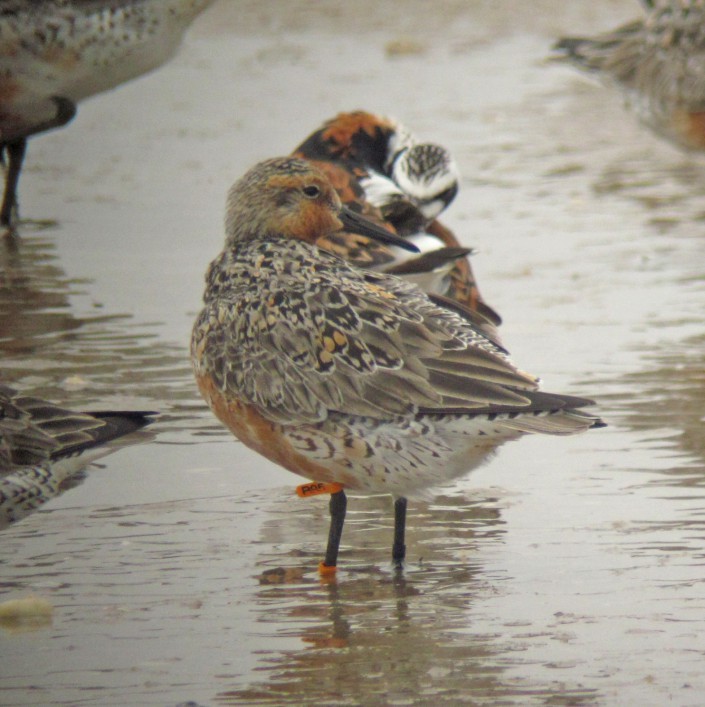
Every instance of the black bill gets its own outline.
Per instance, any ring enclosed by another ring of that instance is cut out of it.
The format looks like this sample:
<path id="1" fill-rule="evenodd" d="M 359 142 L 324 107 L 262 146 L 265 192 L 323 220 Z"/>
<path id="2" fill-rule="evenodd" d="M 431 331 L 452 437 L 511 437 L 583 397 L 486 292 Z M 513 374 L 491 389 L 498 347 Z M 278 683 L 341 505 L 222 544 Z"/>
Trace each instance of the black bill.
<path id="1" fill-rule="evenodd" d="M 344 205 L 339 215 L 339 217 L 346 231 L 363 235 L 377 241 L 398 247 L 417 254 L 419 250 L 414 244 L 402 237 L 397 235 L 378 225 L 360 214 L 355 212 Z"/>

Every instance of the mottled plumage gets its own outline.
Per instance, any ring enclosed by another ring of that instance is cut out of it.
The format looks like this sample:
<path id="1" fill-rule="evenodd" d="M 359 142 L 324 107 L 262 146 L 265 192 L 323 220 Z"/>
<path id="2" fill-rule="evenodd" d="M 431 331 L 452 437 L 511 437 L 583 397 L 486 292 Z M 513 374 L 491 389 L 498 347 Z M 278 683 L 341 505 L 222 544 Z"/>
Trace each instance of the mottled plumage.
<path id="1" fill-rule="evenodd" d="M 421 229 L 440 214 L 457 194 L 459 175 L 455 161 L 446 149 L 434 143 L 420 143 L 399 121 L 362 111 L 340 114 L 325 123 L 298 146 L 292 154 L 319 162 L 333 162 L 355 176 L 360 189 L 369 203 L 380 210 L 384 219 L 393 225 L 401 235 L 410 235 Z"/>
<path id="2" fill-rule="evenodd" d="M 28 137 L 65 124 L 74 116 L 79 101 L 155 69 L 173 56 L 188 25 L 213 0 L 0 0 L 0 154 L 8 160 L 5 194 L 0 214 L 0 222 L 9 226 L 14 218 L 17 185 Z"/>
<path id="3" fill-rule="evenodd" d="M 625 95 L 628 106 L 634 110 L 641 122 L 658 134 L 684 149 L 705 149 L 705 2 L 701 0 L 656 0 L 644 3 L 647 16 L 592 38 L 563 38 L 555 46 L 556 58 L 567 61 L 615 86 Z"/>
<path id="4" fill-rule="evenodd" d="M 128 434 L 148 424 L 155 413 L 139 412 L 79 412 L 60 407 L 39 398 L 22 395 L 8 386 L 0 385 L 0 527 L 21 518 L 59 493 L 62 483 L 94 459 L 111 451 L 103 445 L 113 440 Z"/>
<path id="5" fill-rule="evenodd" d="M 341 484 L 344 488 L 403 497 L 464 473 L 481 463 L 499 444 L 527 432 L 570 434 L 601 424 L 597 418 L 580 410 L 589 400 L 540 392 L 535 378 L 515 368 L 504 349 L 480 331 L 472 312 L 455 303 L 453 308 L 438 305 L 416 286 L 392 275 L 360 269 L 314 245 L 322 235 L 340 229 L 338 196 L 321 172 L 309 163 L 284 157 L 259 164 L 234 186 L 228 197 L 225 250 L 209 265 L 203 308 L 196 321 L 192 338 L 192 358 L 199 388 L 215 413 L 244 443 L 288 469 L 310 479 Z M 328 554 L 326 564 L 336 564 Z"/>
<path id="6" fill-rule="evenodd" d="M 486 330 L 494 336 L 501 319 L 482 299 L 467 256 L 472 251 L 461 246 L 454 234 L 435 219 L 456 195 L 458 187 L 458 169 L 447 149 L 432 143 L 421 143 L 398 121 L 363 111 L 340 114 L 327 121 L 295 149 L 293 154 L 311 161 L 327 175 L 343 202 L 371 219 L 388 225 L 419 248 L 420 256 L 377 243 L 373 240 L 343 231 L 333 233 L 319 240 L 318 246 L 341 256 L 357 266 L 399 274 L 418 285 L 427 292 L 451 297 L 482 314 L 486 320 Z"/>

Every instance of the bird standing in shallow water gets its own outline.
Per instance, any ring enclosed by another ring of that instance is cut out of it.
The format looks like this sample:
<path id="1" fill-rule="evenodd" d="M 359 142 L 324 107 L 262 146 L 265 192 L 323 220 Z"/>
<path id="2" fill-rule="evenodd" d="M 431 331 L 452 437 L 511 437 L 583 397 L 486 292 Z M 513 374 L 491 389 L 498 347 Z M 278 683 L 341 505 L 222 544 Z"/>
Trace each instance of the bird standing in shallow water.
<path id="1" fill-rule="evenodd" d="M 0 0 L 0 157 L 7 161 L 6 183 L 0 214 L 0 224 L 10 227 L 16 218 L 18 182 L 29 137 L 66 124 L 74 117 L 77 103 L 87 97 L 107 90 L 159 67 L 174 55 L 188 25 L 214 0 Z"/>
<path id="2" fill-rule="evenodd" d="M 472 251 L 461 246 L 454 234 L 435 219 L 454 198 L 458 191 L 459 171 L 449 151 L 437 144 L 420 142 L 398 121 L 364 111 L 355 111 L 340 114 L 329 120 L 305 139 L 293 152 L 294 156 L 309 160 L 325 173 L 345 205 L 380 223 L 387 224 L 418 247 L 421 252 L 416 254 L 380 244 L 371 239 L 340 231 L 325 236 L 316 243 L 319 247 L 342 256 L 354 265 L 399 275 L 417 284 L 426 292 L 449 297 L 477 312 L 479 317 L 484 318 L 486 331 L 497 337 L 496 327 L 502 322 L 499 315 L 483 301 L 467 256 Z"/>
<path id="3" fill-rule="evenodd" d="M 8 386 L 0 385 L 0 527 L 20 519 L 59 493 L 62 482 L 83 468 L 91 461 L 110 452 L 104 445 L 148 425 L 155 413 L 141 412 L 78 412 L 63 408 L 41 399 L 22 395 Z"/>
<path id="4" fill-rule="evenodd" d="M 205 305 L 194 325 L 190 352 L 199 389 L 218 418 L 246 445 L 289 470 L 314 481 L 332 485 L 330 534 L 322 572 L 335 568 L 346 507 L 345 489 L 395 496 L 394 562 L 401 563 L 405 555 L 404 533 L 407 495 L 445 482 L 479 465 L 503 442 L 529 432 L 571 434 L 602 425 L 599 418 L 581 411 L 591 400 L 539 392 L 536 378 L 516 369 L 505 352 L 458 311 L 441 307 L 414 285 L 394 276 L 357 268 L 314 245 L 321 237 L 346 227 L 386 241 L 397 237 L 358 216 L 354 223 L 325 175 L 309 162 L 288 157 L 269 160 L 255 166 L 231 188 L 227 201 L 225 250 L 211 263 L 206 278 Z"/>
<path id="5" fill-rule="evenodd" d="M 643 2 L 647 12 L 646 17 L 592 38 L 563 38 L 554 47 L 556 59 L 569 62 L 615 86 L 625 95 L 627 104 L 637 115 L 641 122 L 659 135 L 686 150 L 705 150 L 705 2 L 701 0 L 652 0 Z"/>

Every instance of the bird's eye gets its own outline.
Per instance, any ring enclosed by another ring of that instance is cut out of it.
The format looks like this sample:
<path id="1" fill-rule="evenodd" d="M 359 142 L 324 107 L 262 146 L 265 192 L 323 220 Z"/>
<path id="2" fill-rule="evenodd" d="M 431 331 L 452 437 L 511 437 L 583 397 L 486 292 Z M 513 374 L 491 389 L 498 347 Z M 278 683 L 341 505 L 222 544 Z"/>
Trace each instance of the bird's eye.
<path id="1" fill-rule="evenodd" d="M 302 191 L 305 196 L 309 198 L 313 199 L 317 198 L 320 194 L 320 188 L 315 185 L 310 185 L 303 187 Z"/>

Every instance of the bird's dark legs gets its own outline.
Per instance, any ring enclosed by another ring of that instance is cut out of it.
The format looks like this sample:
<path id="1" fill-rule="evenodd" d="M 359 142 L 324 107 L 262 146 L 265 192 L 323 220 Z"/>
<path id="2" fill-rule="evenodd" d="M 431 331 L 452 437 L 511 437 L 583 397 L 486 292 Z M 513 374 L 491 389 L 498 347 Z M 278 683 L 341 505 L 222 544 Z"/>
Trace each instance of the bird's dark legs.
<path id="1" fill-rule="evenodd" d="M 324 575 L 332 575 L 336 570 L 337 561 L 347 505 L 347 499 L 342 489 L 331 493 L 329 506 L 331 519 L 327 547 L 324 561 L 319 564 L 319 572 Z M 394 500 L 394 537 L 392 553 L 392 558 L 396 567 L 401 568 L 406 554 L 405 533 L 407 498 L 401 497 Z"/>
<path id="2" fill-rule="evenodd" d="M 26 150 L 26 139 L 23 138 L 16 141 L 3 145 L 3 149 L 7 156 L 7 168 L 5 188 L 2 204 L 0 211 L 0 224 L 7 226 L 11 226 L 17 207 L 17 187 L 22 165 Z"/>
<path id="3" fill-rule="evenodd" d="M 405 537 L 405 530 L 407 503 L 407 499 L 403 497 L 395 499 L 394 506 L 394 539 L 392 553 L 392 558 L 394 563 L 397 567 L 401 567 L 406 554 Z"/>
<path id="4" fill-rule="evenodd" d="M 29 136 L 62 126 L 70 121 L 76 115 L 76 106 L 71 100 L 60 97 L 52 97 L 53 102 L 56 106 L 56 115 L 49 120 L 37 125 L 29 132 L 21 137 L 1 145 L 0 152 L 7 153 L 7 170 L 4 194 L 2 204 L 0 208 L 0 225 L 11 227 L 17 213 L 17 189 L 21 170 L 26 150 L 27 140 Z"/>
<path id="5" fill-rule="evenodd" d="M 325 558 L 319 567 L 319 571 L 323 574 L 331 574 L 335 571 L 344 522 L 346 513 L 347 499 L 343 489 L 331 494 L 329 507 L 331 519 L 328 541 Z"/>

